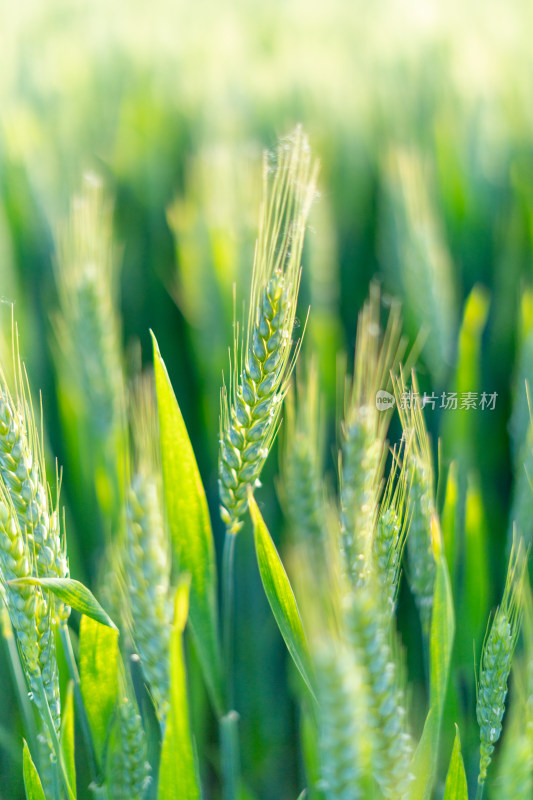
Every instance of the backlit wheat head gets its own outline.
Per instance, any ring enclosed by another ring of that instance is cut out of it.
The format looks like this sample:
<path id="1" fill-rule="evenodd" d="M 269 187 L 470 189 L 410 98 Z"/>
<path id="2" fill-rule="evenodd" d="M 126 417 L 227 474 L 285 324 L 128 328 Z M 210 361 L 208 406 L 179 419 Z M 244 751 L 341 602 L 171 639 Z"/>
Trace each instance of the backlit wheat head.
<path id="1" fill-rule="evenodd" d="M 477 692 L 477 717 L 480 728 L 480 765 L 478 782 L 482 787 L 485 782 L 495 745 L 500 736 L 507 692 L 507 684 L 515 648 L 520 630 L 522 615 L 522 604 L 521 589 L 526 566 L 526 559 L 522 540 L 514 545 L 511 553 L 503 597 L 488 630 L 483 647 Z"/>
<path id="2" fill-rule="evenodd" d="M 169 706 L 170 677 L 169 654 L 172 613 L 172 602 L 170 592 L 170 575 L 171 569 L 170 546 L 164 517 L 159 464 L 157 416 L 153 385 L 146 377 L 138 381 L 132 394 L 131 421 L 133 436 L 133 471 L 127 495 L 125 537 L 123 552 L 122 580 L 126 597 L 132 637 L 140 657 L 143 672 L 153 698 L 157 715 L 163 727 Z"/>
<path id="3" fill-rule="evenodd" d="M 409 531 L 407 539 L 408 563 L 408 579 L 418 607 L 424 635 L 429 635 L 436 568 L 431 535 L 431 520 L 435 510 L 435 485 L 431 447 L 423 415 L 416 376 L 412 374 L 412 389 L 408 390 L 402 375 L 395 383 L 395 392 L 406 445 L 410 485 L 409 500 Z"/>
<path id="4" fill-rule="evenodd" d="M 391 306 L 387 324 L 383 332 L 380 321 L 381 307 L 379 287 L 373 283 L 370 296 L 359 316 L 353 378 L 346 391 L 344 418 L 341 427 L 341 453 L 339 462 L 341 543 L 347 573 L 355 584 L 371 566 L 373 536 L 386 452 L 385 441 L 391 410 L 379 410 L 376 405 L 376 392 L 390 388 L 390 375 L 405 351 L 405 343 L 401 336 L 400 312 L 397 303 Z"/>
<path id="5" fill-rule="evenodd" d="M 296 355 L 292 338 L 300 280 L 301 260 L 306 224 L 315 189 L 316 168 L 313 164 L 307 139 L 298 127 L 292 137 L 279 146 L 275 166 L 271 168 L 267 157 L 264 163 L 264 190 L 255 255 L 246 331 L 242 339 L 236 325 L 229 389 L 222 389 L 219 470 L 219 488 L 222 518 L 229 532 L 236 533 L 242 524 L 241 519 L 247 507 L 248 488 L 256 485 L 278 428 L 282 402 L 287 390 Z"/>

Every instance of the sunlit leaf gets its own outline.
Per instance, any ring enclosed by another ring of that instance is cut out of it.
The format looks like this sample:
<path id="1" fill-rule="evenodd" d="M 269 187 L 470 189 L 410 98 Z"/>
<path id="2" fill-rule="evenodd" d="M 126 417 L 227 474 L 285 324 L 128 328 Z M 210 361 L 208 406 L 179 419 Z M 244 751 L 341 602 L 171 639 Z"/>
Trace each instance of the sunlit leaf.
<path id="1" fill-rule="evenodd" d="M 446 781 L 443 800 L 468 800 L 468 795 L 467 784 L 464 765 L 461 750 L 460 736 L 458 727 L 456 725 L 456 734 L 451 758 Z"/>
<path id="2" fill-rule="evenodd" d="M 309 671 L 309 659 L 306 639 L 296 600 L 286 572 L 266 525 L 257 506 L 255 499 L 250 494 L 249 505 L 254 531 L 255 547 L 258 565 L 265 593 L 278 626 L 292 658 L 312 694 L 313 692 Z"/>
<path id="3" fill-rule="evenodd" d="M 182 634 L 186 621 L 189 590 L 188 583 L 181 581 L 176 594 L 174 623 L 171 638 L 170 652 L 171 664 L 171 703 L 165 731 L 161 754 L 157 800 L 200 800 L 201 795 L 197 778 L 189 720 L 185 665 L 183 653 Z"/>
<path id="4" fill-rule="evenodd" d="M 161 442 L 161 451 L 166 508 L 171 534 L 174 555 L 180 570 L 191 575 L 190 606 L 190 622 L 199 657 L 213 704 L 218 714 L 222 712 L 221 660 L 217 624 L 216 598 L 217 588 L 216 568 L 212 529 L 204 490 L 195 457 L 185 424 L 156 341 L 153 336 L 155 378 L 158 406 Z"/>
<path id="5" fill-rule="evenodd" d="M 75 756 L 74 731 L 74 705 L 73 684 L 71 680 L 68 685 L 66 696 L 62 709 L 61 730 L 60 744 L 67 775 L 71 789 L 76 798 L 76 779 Z"/>
<path id="6" fill-rule="evenodd" d="M 438 519 L 435 515 L 432 520 L 433 547 L 436 563 L 436 573 L 430 639 L 430 708 L 421 738 L 413 759 L 412 769 L 414 777 L 409 793 L 409 800 L 425 800 L 431 796 L 436 777 L 439 749 L 441 723 L 446 695 L 455 629 L 454 609 L 449 575 L 443 547 Z"/>
<path id="7" fill-rule="evenodd" d="M 45 796 L 37 770 L 33 761 L 26 741 L 24 739 L 23 744 L 23 774 L 26 796 L 27 800 L 46 800 Z"/>
<path id="8" fill-rule="evenodd" d="M 106 741 L 110 722 L 117 699 L 118 689 L 118 632 L 101 624 L 86 616 L 82 616 L 80 630 L 80 650 L 79 663 L 81 690 L 97 755 L 101 757 Z"/>
<path id="9" fill-rule="evenodd" d="M 116 626 L 88 588 L 78 581 L 70 578 L 43 578 L 30 577 L 26 578 L 18 578 L 9 582 L 13 585 L 36 585 L 48 590 L 65 603 L 82 614 L 93 619 L 101 624 L 117 630 Z"/>

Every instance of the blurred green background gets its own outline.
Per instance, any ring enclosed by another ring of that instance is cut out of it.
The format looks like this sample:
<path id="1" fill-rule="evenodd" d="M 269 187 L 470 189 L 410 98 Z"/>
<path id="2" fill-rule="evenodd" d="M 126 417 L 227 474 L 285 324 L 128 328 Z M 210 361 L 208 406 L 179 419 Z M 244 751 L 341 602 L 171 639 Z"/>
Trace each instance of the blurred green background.
<path id="1" fill-rule="evenodd" d="M 41 390 L 50 452 L 65 466 L 62 498 L 67 507 L 69 550 L 73 576 L 96 583 L 106 526 L 91 497 L 80 490 L 79 446 L 65 420 L 52 332 L 59 301 L 54 270 L 57 235 L 87 169 L 100 174 L 113 201 L 122 343 L 127 366 L 140 341 L 144 361 L 150 362 L 149 328 L 155 331 L 192 439 L 211 504 L 218 548 L 222 535 L 216 500 L 219 389 L 232 337 L 233 283 L 238 282 L 237 309 L 248 293 L 261 183 L 261 153 L 301 122 L 321 163 L 320 188 L 304 253 L 300 322 L 312 306 L 303 350 L 318 353 L 333 442 L 339 353 L 352 357 L 358 313 L 373 275 L 403 303 L 406 331 L 413 342 L 421 328 L 425 339 L 419 366 L 421 386 L 428 391 L 498 392 L 495 411 L 427 412 L 434 443 L 443 434 L 442 474 L 453 456 L 479 489 L 488 561 L 487 608 L 495 602 L 502 585 L 505 548 L 512 516 L 531 542 L 533 508 L 522 458 L 529 422 L 524 380 L 533 378 L 532 244 L 533 224 L 533 58 L 531 43 L 533 7 L 527 0 L 470 2 L 302 0 L 172 2 L 168 0 L 20 0 L 0 5 L 0 283 L 2 336 L 9 338 L 12 301 L 33 391 Z M 237 590 L 238 615 L 237 663 L 244 771 L 252 788 L 260 798 L 295 798 L 301 781 L 295 706 L 287 695 L 284 653 L 259 584 L 248 535 L 239 540 Z M 16 702 L 9 683 L 1 682 L 0 796 L 21 797 L 20 732 L 12 722 Z M 265 472 L 261 498 L 277 541 L 284 536 L 272 500 L 276 455 Z M 191 681 L 199 720 L 205 700 L 193 667 Z"/>

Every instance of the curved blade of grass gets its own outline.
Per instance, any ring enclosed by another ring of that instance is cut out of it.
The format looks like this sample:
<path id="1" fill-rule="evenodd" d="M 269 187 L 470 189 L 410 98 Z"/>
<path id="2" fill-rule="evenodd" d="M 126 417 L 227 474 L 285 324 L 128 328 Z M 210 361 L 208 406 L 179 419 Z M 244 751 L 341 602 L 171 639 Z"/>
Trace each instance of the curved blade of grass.
<path id="1" fill-rule="evenodd" d="M 27 800 L 46 800 L 46 799 L 36 767 L 32 759 L 29 748 L 25 740 L 23 740 L 23 774 L 26 796 Z"/>
<path id="2" fill-rule="evenodd" d="M 74 795 L 76 798 L 76 779 L 74 733 L 74 695 L 73 691 L 74 685 L 71 680 L 68 685 L 66 697 L 62 710 L 61 731 L 60 743 L 68 779 Z"/>
<path id="3" fill-rule="evenodd" d="M 185 666 L 182 643 L 182 636 L 187 619 L 189 595 L 189 581 L 181 580 L 176 593 L 174 623 L 172 631 L 170 648 L 171 654 L 171 704 L 161 754 L 157 800 L 200 800 L 201 796 L 197 776 L 189 720 Z"/>
<path id="4" fill-rule="evenodd" d="M 456 724 L 456 734 L 446 781 L 443 800 L 468 800 L 468 794 L 466 777 L 461 748 L 459 729 Z"/>
<path id="5" fill-rule="evenodd" d="M 415 777 L 409 792 L 409 800 L 425 800 L 431 796 L 436 777 L 441 724 L 447 689 L 448 678 L 455 630 L 455 620 L 452 595 L 449 575 L 441 539 L 441 534 L 438 519 L 434 515 L 432 522 L 433 549 L 436 562 L 436 573 L 430 639 L 430 707 L 421 738 L 413 759 L 412 770 Z"/>
<path id="6" fill-rule="evenodd" d="M 79 581 L 68 578 L 46 578 L 27 577 L 11 580 L 10 585 L 35 585 L 47 589 L 65 603 L 82 614 L 105 626 L 118 630 L 114 623 L 87 587 Z"/>
<path id="7" fill-rule="evenodd" d="M 190 602 L 190 624 L 207 685 L 215 711 L 220 717 L 224 705 L 222 691 L 220 646 L 217 627 L 216 594 L 217 577 L 212 530 L 206 498 L 197 464 L 184 421 L 154 335 L 152 334 L 154 353 L 154 364 L 161 442 L 161 452 L 166 510 L 170 528 L 173 550 L 180 570 L 189 573 L 191 577 Z"/>
<path id="8" fill-rule="evenodd" d="M 81 691 L 97 755 L 100 760 L 107 741 L 108 732 L 118 693 L 118 632 L 100 624 L 86 616 L 82 616 L 80 630 L 80 649 L 79 664 Z"/>
<path id="9" fill-rule="evenodd" d="M 256 555 L 261 578 L 266 595 L 276 621 L 291 656 L 310 692 L 314 696 L 310 674 L 310 664 L 306 639 L 301 619 L 295 597 L 287 575 L 275 546 L 255 500 L 250 492 L 249 507 L 253 524 Z"/>

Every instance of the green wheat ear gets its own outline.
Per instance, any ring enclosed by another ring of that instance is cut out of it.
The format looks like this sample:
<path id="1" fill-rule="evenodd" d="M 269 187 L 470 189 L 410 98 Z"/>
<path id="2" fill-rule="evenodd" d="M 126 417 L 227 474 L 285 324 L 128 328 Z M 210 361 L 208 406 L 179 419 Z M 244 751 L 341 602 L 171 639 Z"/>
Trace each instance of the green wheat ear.
<path id="1" fill-rule="evenodd" d="M 358 320 L 353 378 L 346 388 L 344 418 L 341 427 L 341 450 L 339 459 L 341 546 L 347 575 L 354 584 L 361 580 L 372 564 L 372 548 L 386 452 L 385 439 L 392 410 L 379 410 L 376 404 L 378 391 L 392 388 L 390 375 L 401 359 L 406 345 L 401 335 L 400 309 L 396 303 L 391 305 L 386 327 L 382 330 L 380 319 L 381 305 L 380 291 L 377 284 L 372 284 L 369 299 L 365 304 Z"/>
<path id="2" fill-rule="evenodd" d="M 55 355 L 61 388 L 60 399 L 74 408 L 79 427 L 76 433 L 85 443 L 82 471 L 89 470 L 90 480 L 94 480 L 98 501 L 109 519 L 120 506 L 125 424 L 125 410 L 120 326 L 116 310 L 117 281 L 116 254 L 113 241 L 112 208 L 99 177 L 91 173 L 84 176 L 81 191 L 72 198 L 68 221 L 60 230 L 57 245 L 56 280 L 60 309 L 55 319 Z"/>
<path id="3" fill-rule="evenodd" d="M 324 489 L 323 466 L 323 433 L 321 400 L 319 390 L 319 376 L 316 363 L 312 362 L 307 365 L 304 374 L 298 374 L 298 380 L 286 399 L 283 444 L 283 454 L 281 462 L 281 479 L 279 485 L 279 492 L 292 534 L 296 542 L 306 543 L 318 550 L 323 542 L 326 530 L 326 495 Z"/>
<path id="4" fill-rule="evenodd" d="M 364 688 L 359 669 L 347 647 L 334 639 L 323 638 L 316 650 L 315 661 L 319 707 L 318 716 L 318 737 L 321 778 L 320 787 L 328 800 L 362 800 L 366 795 L 365 787 L 368 768 L 368 755 L 365 751 L 364 731 L 365 721 Z"/>
<path id="5" fill-rule="evenodd" d="M 247 508 L 249 487 L 255 486 L 276 434 L 279 423 L 282 401 L 286 394 L 298 349 L 294 347 L 292 338 L 300 280 L 302 250 L 307 219 L 315 192 L 316 168 L 313 164 L 307 138 L 299 127 L 292 137 L 278 145 L 276 165 L 271 169 L 267 156 L 264 161 L 264 191 L 257 238 L 246 332 L 242 339 L 236 326 L 229 390 L 224 386 L 221 393 L 219 476 L 219 490 L 222 518 L 229 532 L 236 533 L 242 525 L 242 518 Z"/>
<path id="6" fill-rule="evenodd" d="M 481 795 L 496 742 L 500 737 L 507 693 L 507 684 L 515 648 L 520 630 L 522 618 L 522 586 L 527 564 L 527 560 L 522 540 L 518 544 L 514 543 L 511 553 L 502 601 L 487 631 L 483 647 L 477 692 L 477 718 L 480 728 L 480 764 L 478 782 L 480 789 L 477 795 Z"/>
<path id="7" fill-rule="evenodd" d="M 401 447 L 399 451 L 394 450 L 392 454 L 393 461 L 380 505 L 374 539 L 374 559 L 375 571 L 385 606 L 392 616 L 395 608 L 400 576 L 402 555 L 407 535 L 409 524 L 408 491 L 408 462 L 405 457 L 405 448 Z"/>
<path id="8" fill-rule="evenodd" d="M 436 566 L 433 551 L 431 531 L 431 519 L 435 511 L 435 483 L 430 442 L 424 420 L 416 377 L 413 371 L 412 378 L 412 389 L 408 391 L 402 374 L 394 383 L 396 400 L 406 443 L 406 457 L 408 465 L 410 485 L 409 498 L 409 527 L 407 539 L 408 567 L 407 576 L 418 608 L 424 635 L 428 637 L 431 622 Z"/>
<path id="9" fill-rule="evenodd" d="M 142 721 L 132 689 L 127 684 L 125 679 L 122 675 L 119 682 L 121 694 L 117 704 L 115 718 L 110 745 L 110 754 L 108 758 L 108 777 L 109 796 L 116 800 L 143 800 L 150 777 L 150 767 L 147 761 L 147 743 Z"/>
<path id="10" fill-rule="evenodd" d="M 144 676 L 149 687 L 159 721 L 164 726 L 170 703 L 170 638 L 172 618 L 172 603 L 170 581 L 171 566 L 170 543 L 164 517 L 161 480 L 160 458 L 157 446 L 158 441 L 157 411 L 152 380 L 146 376 L 139 380 L 132 391 L 131 415 L 133 462 L 126 502 L 126 519 L 122 566 L 122 580 L 132 638 L 139 655 Z"/>
<path id="11" fill-rule="evenodd" d="M 10 585 L 11 580 L 30 577 L 65 578 L 69 575 L 64 539 L 61 535 L 58 509 L 52 505 L 52 494 L 46 479 L 42 437 L 35 420 L 26 373 L 19 356 L 17 329 L 13 328 L 13 393 L 4 374 L 0 369 L 0 578 L 3 588 L 3 596 L 16 637 L 21 660 L 32 696 L 41 717 L 43 754 L 42 777 L 48 787 L 52 779 L 52 741 L 47 727 L 48 707 L 57 733 L 60 729 L 60 696 L 54 632 L 55 621 L 66 625 L 71 609 L 49 593 L 37 587 L 22 587 Z M 41 695 L 41 684 L 44 690 L 46 701 Z"/>

